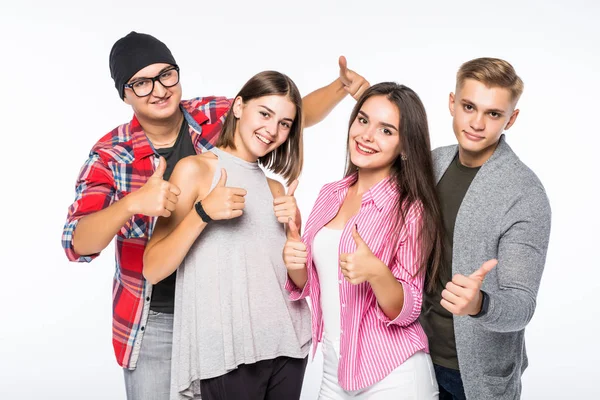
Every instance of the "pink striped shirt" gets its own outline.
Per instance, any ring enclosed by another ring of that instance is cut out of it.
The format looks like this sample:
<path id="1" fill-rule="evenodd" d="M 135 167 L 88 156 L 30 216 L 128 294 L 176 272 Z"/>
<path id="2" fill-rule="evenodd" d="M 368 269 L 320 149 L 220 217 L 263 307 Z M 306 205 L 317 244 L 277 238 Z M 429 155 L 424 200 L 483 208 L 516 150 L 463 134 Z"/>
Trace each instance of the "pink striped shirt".
<path id="1" fill-rule="evenodd" d="M 391 180 L 387 177 L 375 185 L 363 195 L 359 212 L 348 220 L 342 232 L 338 254 L 355 252 L 356 245 L 352 237 L 352 227 L 357 224 L 358 232 L 374 254 L 389 267 L 392 273 L 404 288 L 404 305 L 399 315 L 392 321 L 383 313 L 368 282 L 354 286 L 345 280 L 338 265 L 338 280 L 340 295 L 341 330 L 338 381 L 343 389 L 351 391 L 366 388 L 381 380 L 419 350 L 429 351 L 426 335 L 417 320 L 421 310 L 424 273 L 413 277 L 419 268 L 419 257 L 420 247 L 417 239 L 421 228 L 420 206 L 413 206 L 407 211 L 406 219 L 398 239 L 394 240 L 393 227 L 397 217 L 396 204 L 399 196 Z M 319 278 L 312 257 L 311 249 L 314 238 L 318 231 L 336 216 L 345 198 L 349 188 L 358 178 L 354 174 L 340 181 L 325 185 L 321 190 L 307 222 L 302 240 L 307 245 L 308 255 L 307 265 L 308 279 L 303 290 L 299 290 L 289 278 L 285 287 L 291 292 L 290 299 L 297 300 L 310 296 L 312 307 L 313 357 L 316 349 L 316 343 L 322 341 L 323 327 Z"/>

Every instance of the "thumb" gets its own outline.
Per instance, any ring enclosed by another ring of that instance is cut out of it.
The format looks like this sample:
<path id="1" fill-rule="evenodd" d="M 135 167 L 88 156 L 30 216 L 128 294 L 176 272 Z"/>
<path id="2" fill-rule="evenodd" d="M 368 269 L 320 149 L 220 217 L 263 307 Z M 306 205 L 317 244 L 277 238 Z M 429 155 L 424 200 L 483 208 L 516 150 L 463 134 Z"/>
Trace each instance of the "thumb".
<path id="1" fill-rule="evenodd" d="M 226 187 L 227 177 L 227 173 L 225 169 L 223 167 L 221 170 L 221 175 L 219 180 L 216 186 Z"/>
<path id="2" fill-rule="evenodd" d="M 482 282 L 488 273 L 497 265 L 498 261 L 495 259 L 491 259 L 482 264 L 482 266 L 476 271 L 472 273 L 468 278 L 480 280 Z"/>
<path id="3" fill-rule="evenodd" d="M 288 222 L 288 238 L 293 240 L 300 241 L 301 239 L 299 232 L 298 226 L 296 224 L 293 219 L 290 218 Z"/>
<path id="4" fill-rule="evenodd" d="M 340 56 L 339 59 L 340 74 L 345 76 L 348 73 L 347 62 L 346 58 L 344 56 Z"/>
<path id="5" fill-rule="evenodd" d="M 290 185 L 288 188 L 287 193 L 288 196 L 294 196 L 295 191 L 299 183 L 299 181 L 298 180 L 294 180 Z"/>
<path id="6" fill-rule="evenodd" d="M 366 244 L 358 232 L 357 227 L 357 225 L 355 225 L 352 231 L 352 236 L 357 246 L 357 248 L 360 246 L 366 246 Z"/>
<path id="7" fill-rule="evenodd" d="M 161 156 L 159 160 L 159 163 L 154 172 L 152 176 L 153 177 L 161 178 L 162 179 L 167 166 L 165 158 Z"/>

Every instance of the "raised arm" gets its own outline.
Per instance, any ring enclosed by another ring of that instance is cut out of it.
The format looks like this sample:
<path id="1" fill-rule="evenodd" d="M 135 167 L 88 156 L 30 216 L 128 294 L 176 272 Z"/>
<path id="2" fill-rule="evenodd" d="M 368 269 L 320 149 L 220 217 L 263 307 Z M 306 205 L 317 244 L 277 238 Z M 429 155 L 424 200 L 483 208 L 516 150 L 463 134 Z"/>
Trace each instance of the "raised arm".
<path id="1" fill-rule="evenodd" d="M 500 332 L 518 331 L 524 329 L 533 316 L 536 306 L 536 299 L 545 263 L 549 239 L 551 223 L 551 209 L 545 193 L 540 187 L 533 187 L 528 192 L 523 194 L 521 200 L 516 203 L 505 217 L 505 232 L 500 240 L 498 248 L 498 265 L 496 269 L 498 280 L 498 290 L 490 290 L 487 294 L 490 298 L 487 312 L 476 320 L 489 330 Z M 484 284 L 482 290 L 487 290 Z"/>
<path id="2" fill-rule="evenodd" d="M 98 154 L 92 154 L 82 168 L 76 186 L 76 199 L 69 209 L 67 220 L 63 230 L 62 245 L 70 261 L 90 261 L 102 251 L 131 217 L 136 214 L 142 214 L 151 216 L 168 215 L 173 208 L 180 190 L 177 187 L 161 179 L 166 165 L 164 159 L 161 160 L 155 173 L 141 189 L 126 196 L 120 201 L 114 201 L 115 189 L 115 181 L 111 170 L 105 163 Z"/>
<path id="3" fill-rule="evenodd" d="M 330 84 L 315 91 L 309 94 L 303 98 L 304 120 L 304 126 L 309 127 L 315 125 L 323 120 L 339 103 L 348 93 L 357 100 L 370 85 L 366 79 L 354 71 L 347 68 L 347 62 L 344 56 L 340 56 L 339 61 L 339 65 L 340 69 L 338 78 Z"/>
<path id="4" fill-rule="evenodd" d="M 503 228 L 504 233 L 499 241 L 497 259 L 487 261 L 476 271 L 468 276 L 456 274 L 443 291 L 441 305 L 456 316 L 471 315 L 481 324 L 491 331 L 502 332 L 518 331 L 524 329 L 531 319 L 535 311 L 537 295 L 544 267 L 549 238 L 551 221 L 551 209 L 544 190 L 540 187 L 533 186 L 516 201 L 504 217 Z M 486 286 L 487 274 L 496 273 L 497 287 Z M 487 298 L 487 307 L 483 308 L 485 295 Z"/>
<path id="5" fill-rule="evenodd" d="M 397 250 L 393 265 L 387 266 L 371 252 L 367 244 L 360 236 L 355 227 L 353 231 L 353 238 L 357 245 L 355 253 L 349 254 L 341 254 L 340 259 L 341 272 L 349 283 L 358 284 L 367 281 L 370 285 L 377 300 L 377 315 L 380 320 L 387 325 L 407 326 L 414 322 L 419 315 L 422 302 L 422 293 L 424 281 L 424 274 L 416 274 L 420 264 L 420 257 L 419 234 L 421 223 L 420 216 L 407 220 L 404 229 L 404 237 L 400 242 L 402 243 Z"/>
<path id="6" fill-rule="evenodd" d="M 288 280 L 286 283 L 286 289 L 293 293 L 293 300 L 298 300 L 307 296 L 308 292 L 306 286 L 308 278 L 307 265 L 307 250 L 306 246 L 301 239 L 298 227 L 290 217 L 287 229 L 287 240 L 283 250 L 283 257 L 288 273 Z"/>
<path id="7" fill-rule="evenodd" d="M 80 201 L 84 204 L 92 205 L 97 211 L 87 214 L 80 219 L 74 229 L 72 240 L 73 252 L 84 255 L 97 254 L 105 248 L 124 225 L 133 215 L 138 214 L 149 216 L 168 216 L 174 208 L 180 191 L 178 187 L 162 179 L 166 166 L 165 160 L 161 157 L 157 169 L 149 180 L 138 190 L 126 196 L 122 200 L 112 203 L 113 189 L 108 190 L 108 181 L 114 183 L 111 172 L 103 163 L 99 161 L 89 169 L 79 183 L 82 193 Z M 103 208 L 106 204 L 111 204 L 107 207 Z"/>

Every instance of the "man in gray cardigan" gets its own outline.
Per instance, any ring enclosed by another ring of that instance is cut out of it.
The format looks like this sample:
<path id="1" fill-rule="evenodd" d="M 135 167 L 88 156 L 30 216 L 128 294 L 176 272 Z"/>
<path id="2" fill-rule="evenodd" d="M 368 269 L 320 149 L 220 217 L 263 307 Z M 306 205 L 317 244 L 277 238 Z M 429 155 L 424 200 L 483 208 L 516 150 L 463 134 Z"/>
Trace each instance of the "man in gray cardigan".
<path id="1" fill-rule="evenodd" d="M 434 293 L 425 293 L 420 321 L 429 338 L 431 354 L 440 390 L 440 400 L 519 399 L 521 391 L 521 376 L 528 364 L 524 340 L 524 330 L 534 313 L 537 294 L 544 266 L 550 231 L 551 210 L 543 186 L 537 177 L 515 154 L 506 142 L 503 132 L 513 125 L 519 113 L 516 105 L 523 89 L 523 83 L 509 63 L 500 59 L 480 58 L 464 63 L 457 74 L 456 93 L 451 93 L 449 104 L 458 145 L 439 148 L 432 153 L 446 237 L 445 261 L 441 268 L 439 287 Z"/>

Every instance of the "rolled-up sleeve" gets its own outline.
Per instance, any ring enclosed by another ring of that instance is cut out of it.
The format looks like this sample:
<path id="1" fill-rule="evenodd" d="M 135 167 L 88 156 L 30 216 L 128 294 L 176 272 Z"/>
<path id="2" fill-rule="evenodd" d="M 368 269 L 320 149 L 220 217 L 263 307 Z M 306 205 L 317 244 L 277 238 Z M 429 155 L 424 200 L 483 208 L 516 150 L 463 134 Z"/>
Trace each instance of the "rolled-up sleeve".
<path id="1" fill-rule="evenodd" d="M 114 201 L 115 185 L 112 172 L 99 156 L 93 152 L 82 167 L 77 180 L 76 187 L 76 196 L 74 201 L 69 208 L 66 222 L 63 229 L 62 238 L 62 245 L 68 259 L 75 262 L 89 262 L 100 254 L 82 255 L 76 253 L 73 247 L 73 236 L 79 221 L 84 216 L 101 210 L 109 206 Z"/>
<path id="2" fill-rule="evenodd" d="M 304 299 L 309 296 L 310 290 L 309 285 L 310 287 L 310 276 L 308 276 L 307 281 L 303 289 L 299 289 L 288 275 L 285 285 L 285 289 L 290 292 L 289 298 L 291 301 L 295 301 Z"/>
<path id="3" fill-rule="evenodd" d="M 393 275 L 402 285 L 404 294 L 404 300 L 402 309 L 396 318 L 391 319 L 386 315 L 378 304 L 376 306 L 376 314 L 379 319 L 388 326 L 392 325 L 407 326 L 416 321 L 421 311 L 425 272 L 416 273 L 419 271 L 421 258 L 421 245 L 419 237 L 421 232 L 422 222 L 420 208 L 414 207 L 408 214 L 398 242 L 398 247 L 390 269 Z"/>

